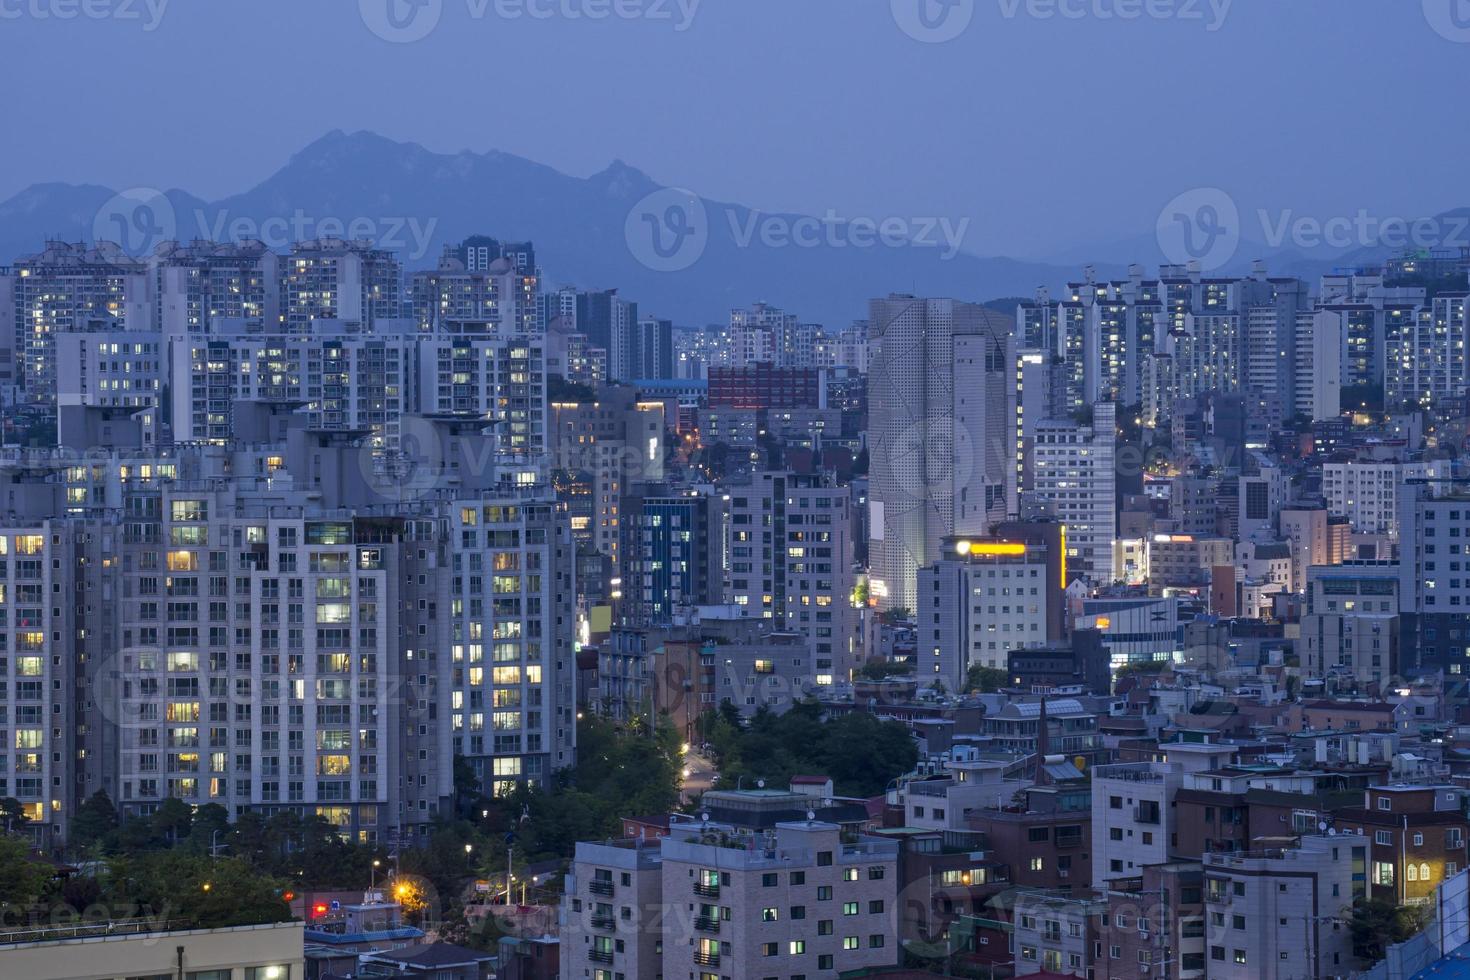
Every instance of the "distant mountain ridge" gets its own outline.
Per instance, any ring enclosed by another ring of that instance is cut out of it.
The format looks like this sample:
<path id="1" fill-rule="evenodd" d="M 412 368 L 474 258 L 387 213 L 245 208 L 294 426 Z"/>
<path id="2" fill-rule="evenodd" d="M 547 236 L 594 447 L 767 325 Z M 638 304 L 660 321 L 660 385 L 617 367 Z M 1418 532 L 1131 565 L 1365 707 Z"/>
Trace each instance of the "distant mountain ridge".
<path id="1" fill-rule="evenodd" d="M 1041 285 L 1057 291 L 1082 274 L 1072 249 L 1060 263 L 977 256 L 962 250 L 947 259 L 937 231 L 916 221 L 889 243 L 862 244 L 855 227 L 787 214 L 763 213 L 738 204 L 700 199 L 709 231 L 699 259 L 676 271 L 657 271 L 630 246 L 630 211 L 664 187 L 622 160 L 583 180 L 503 152 L 441 154 L 366 132 L 333 131 L 294 154 L 281 169 L 251 189 L 210 202 L 180 190 L 166 190 L 169 237 L 259 237 L 283 251 L 294 239 L 363 232 L 400 253 L 408 269 L 433 267 L 443 247 L 478 232 L 506 240 L 532 240 L 549 283 L 618 289 L 643 311 L 690 327 L 725 321 L 729 310 L 761 300 L 837 329 L 866 314 L 867 299 L 896 291 L 981 301 L 1004 296 L 1029 296 Z M 41 250 L 44 239 L 90 240 L 116 223 L 104 212 L 118 188 L 42 182 L 0 203 L 0 263 Z M 1164 258 L 1148 235 L 1122 242 L 1127 254 L 1100 254 L 1089 259 L 1099 278 L 1121 277 L 1130 261 L 1143 262 L 1150 275 Z M 1359 249 L 1331 259 L 1283 251 L 1269 257 L 1271 272 L 1314 277 L 1348 260 L 1369 261 L 1374 249 Z M 1265 250 L 1243 245 L 1227 271 L 1242 271 Z M 802 245 L 818 228 L 837 235 L 844 245 Z M 929 244 L 911 243 L 927 233 Z"/>

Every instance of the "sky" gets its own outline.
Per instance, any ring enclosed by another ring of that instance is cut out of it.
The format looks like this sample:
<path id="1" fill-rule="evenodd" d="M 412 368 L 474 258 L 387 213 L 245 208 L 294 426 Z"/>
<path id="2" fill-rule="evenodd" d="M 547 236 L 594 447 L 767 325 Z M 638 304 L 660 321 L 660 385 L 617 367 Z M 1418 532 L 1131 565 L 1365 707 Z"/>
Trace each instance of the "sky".
<path id="1" fill-rule="evenodd" d="M 967 248 L 977 253 L 1038 257 L 1149 233 L 1166 201 L 1198 187 L 1223 187 L 1241 207 L 1329 218 L 1359 213 L 1414 217 L 1470 204 L 1463 177 L 1470 135 L 1459 114 L 1470 69 L 1470 0 L 0 0 L 0 71 L 6 139 L 0 158 L 0 201 L 39 181 L 178 187 L 209 199 L 245 189 L 269 176 L 297 150 L 332 129 L 366 129 L 442 152 L 502 150 L 581 176 L 621 159 L 662 182 L 759 208 L 841 216 L 968 219 Z"/>

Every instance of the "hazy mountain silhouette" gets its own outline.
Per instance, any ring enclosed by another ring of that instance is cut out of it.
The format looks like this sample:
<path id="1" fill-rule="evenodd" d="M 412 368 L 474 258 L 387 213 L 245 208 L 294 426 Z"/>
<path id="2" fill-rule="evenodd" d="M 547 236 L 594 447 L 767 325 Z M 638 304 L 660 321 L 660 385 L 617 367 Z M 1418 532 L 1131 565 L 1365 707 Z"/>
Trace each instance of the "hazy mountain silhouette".
<path id="1" fill-rule="evenodd" d="M 836 328 L 865 315 L 868 298 L 897 291 L 977 300 L 1033 293 L 1037 286 L 1059 287 L 1081 276 L 1080 254 L 1070 248 L 1055 262 L 976 256 L 963 251 L 945 259 L 960 219 L 951 217 L 951 235 L 910 222 L 907 237 L 927 234 L 929 244 L 857 245 L 849 227 L 806 224 L 805 231 L 847 243 L 802 247 L 788 241 L 798 215 L 756 213 L 743 205 L 701 200 L 709 237 L 697 261 L 678 271 L 656 271 L 634 254 L 649 257 L 640 214 L 634 218 L 630 247 L 629 214 L 662 186 L 621 160 L 583 180 L 506 152 L 441 154 L 366 132 L 331 132 L 295 154 L 278 172 L 243 193 L 208 203 L 178 189 L 165 192 L 172 220 L 167 225 L 180 239 L 259 237 L 281 250 L 298 237 L 365 234 L 400 252 L 409 269 L 434 266 L 444 245 L 478 232 L 509 240 L 533 240 L 548 283 L 619 289 L 645 312 L 692 326 L 725 320 L 730 308 L 763 300 Z M 36 184 L 0 204 L 0 261 L 38 251 L 46 237 L 88 241 L 117 223 L 106 211 L 115 190 L 95 185 Z M 1129 261 L 1143 262 L 1151 274 L 1162 257 L 1148 234 L 1102 247 L 1088 258 L 1101 278 L 1122 275 Z M 1272 273 L 1319 274 L 1335 261 L 1283 251 L 1270 257 Z M 1231 267 L 1238 272 L 1263 253 L 1243 245 Z"/>

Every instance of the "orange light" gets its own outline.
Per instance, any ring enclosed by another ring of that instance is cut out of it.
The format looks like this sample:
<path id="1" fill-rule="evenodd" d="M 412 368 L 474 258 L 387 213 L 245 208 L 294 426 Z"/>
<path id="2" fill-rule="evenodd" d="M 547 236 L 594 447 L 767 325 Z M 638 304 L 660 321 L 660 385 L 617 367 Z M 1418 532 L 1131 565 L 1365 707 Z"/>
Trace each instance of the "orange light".
<path id="1" fill-rule="evenodd" d="M 1111 621 L 1109 617 L 1104 616 L 1096 618 L 1096 627 L 1101 630 L 1109 629 L 1111 625 Z"/>
<path id="2" fill-rule="evenodd" d="M 317 918 L 325 916 L 329 910 L 329 906 L 325 903 L 319 903 L 313 904 L 312 911 L 313 918 Z"/>

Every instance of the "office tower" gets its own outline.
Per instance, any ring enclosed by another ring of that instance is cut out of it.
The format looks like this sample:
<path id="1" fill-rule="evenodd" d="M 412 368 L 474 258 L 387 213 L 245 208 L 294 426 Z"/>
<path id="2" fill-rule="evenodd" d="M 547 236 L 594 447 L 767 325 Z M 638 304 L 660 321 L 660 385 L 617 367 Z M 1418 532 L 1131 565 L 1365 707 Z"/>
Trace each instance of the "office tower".
<path id="1" fill-rule="evenodd" d="M 282 324 L 286 333 L 310 332 L 313 322 L 320 320 L 337 320 L 371 330 L 379 320 L 399 317 L 401 309 L 401 265 L 392 252 L 375 248 L 370 241 L 348 241 L 340 239 L 318 239 L 294 244 L 289 255 L 281 258 L 282 280 L 281 290 Z"/>
<path id="2" fill-rule="evenodd" d="M 821 477 L 782 472 L 759 472 L 749 485 L 730 485 L 727 600 L 740 608 L 745 616 L 769 619 L 777 630 L 802 634 L 813 659 L 817 686 L 847 682 L 862 660 L 861 620 L 851 601 L 857 581 L 852 566 L 850 497 L 844 489 Z"/>
<path id="3" fill-rule="evenodd" d="M 1089 423 L 1062 420 L 1044 420 L 1037 425 L 1035 447 L 1035 488 L 1032 498 L 1044 512 L 1066 525 L 1068 572 L 1099 586 L 1111 581 L 1112 546 L 1116 533 L 1116 406 L 1106 402 L 1095 405 Z"/>
<path id="4" fill-rule="evenodd" d="M 636 488 L 624 497 L 621 507 L 623 619 L 631 626 L 667 625 L 681 608 L 719 604 L 724 600 L 725 522 L 723 501 L 719 496 L 691 491 L 676 492 L 659 484 Z"/>
<path id="5" fill-rule="evenodd" d="M 615 586 L 621 583 L 621 510 L 624 496 L 640 483 L 658 483 L 664 479 L 665 441 L 664 404 L 656 401 L 640 401 L 632 387 L 606 385 L 597 391 L 597 401 L 551 403 L 548 435 L 551 466 L 555 472 L 571 478 L 563 483 L 581 493 L 590 488 L 590 545 L 612 560 Z"/>
<path id="6" fill-rule="evenodd" d="M 491 332 L 505 334 L 531 334 L 541 331 L 536 275 L 522 272 L 508 259 L 501 258 L 475 269 L 466 268 L 459 259 L 450 257 L 447 251 L 436 270 L 414 273 L 409 284 L 409 310 L 420 330 L 426 332 Z"/>
<path id="7" fill-rule="evenodd" d="M 167 338 L 191 338 L 210 333 L 217 322 L 232 320 L 256 324 L 266 330 L 280 330 L 282 258 L 260 241 L 221 243 L 197 240 L 189 243 L 165 242 L 146 260 L 154 297 L 153 328 Z"/>
<path id="8" fill-rule="evenodd" d="M 914 613 L 918 624 L 918 677 L 921 685 L 938 682 L 952 691 L 963 690 L 968 668 L 977 665 L 1006 670 L 1011 651 L 1047 644 L 1051 577 L 1046 546 L 1015 542 L 961 538 L 950 542 L 947 557 L 919 571 L 919 603 Z"/>
<path id="9" fill-rule="evenodd" d="M 120 328 L 144 330 L 152 324 L 146 266 L 109 242 L 100 242 L 94 247 L 48 240 L 42 252 L 17 259 L 8 272 L 14 351 L 20 367 L 19 379 L 28 402 L 54 401 L 56 390 L 56 362 L 55 339 L 60 333 L 91 328 L 95 324 L 114 324 Z"/>
<path id="10" fill-rule="evenodd" d="M 881 608 L 915 607 L 918 569 L 940 558 L 942 539 L 961 533 L 985 534 L 988 525 L 1015 512 L 1015 431 L 1012 320 L 983 307 L 951 300 L 895 295 L 870 302 L 871 356 L 869 382 L 871 483 L 870 586 Z"/>

